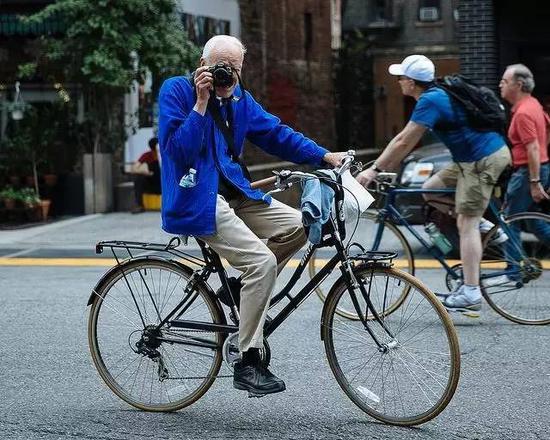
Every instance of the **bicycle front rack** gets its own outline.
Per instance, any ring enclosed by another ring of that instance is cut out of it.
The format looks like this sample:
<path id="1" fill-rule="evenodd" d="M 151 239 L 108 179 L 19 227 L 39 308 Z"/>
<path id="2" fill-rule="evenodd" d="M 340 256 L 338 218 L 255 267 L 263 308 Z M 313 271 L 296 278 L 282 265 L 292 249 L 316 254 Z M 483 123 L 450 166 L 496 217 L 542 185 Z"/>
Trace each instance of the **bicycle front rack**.
<path id="1" fill-rule="evenodd" d="M 392 260 L 397 257 L 397 252 L 385 251 L 364 251 L 359 254 L 351 256 L 352 260 L 358 260 L 363 261 L 367 263 L 390 265 L 392 264 Z"/>

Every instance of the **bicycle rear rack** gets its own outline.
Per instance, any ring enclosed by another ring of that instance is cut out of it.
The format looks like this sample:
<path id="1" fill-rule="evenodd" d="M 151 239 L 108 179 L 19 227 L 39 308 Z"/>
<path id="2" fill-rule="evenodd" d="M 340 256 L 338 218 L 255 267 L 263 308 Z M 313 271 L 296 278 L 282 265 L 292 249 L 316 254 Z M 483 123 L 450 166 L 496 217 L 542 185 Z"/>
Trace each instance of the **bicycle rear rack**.
<path id="1" fill-rule="evenodd" d="M 131 250 L 146 252 L 148 253 L 145 255 L 155 255 L 155 253 L 167 253 L 184 260 L 192 264 L 200 266 L 205 266 L 206 264 L 205 260 L 183 251 L 177 249 L 182 243 L 181 237 L 174 237 L 166 244 L 129 241 L 101 241 L 96 244 L 96 254 L 102 254 L 105 248 L 109 248 L 111 251 L 118 264 L 120 264 L 119 256 L 116 252 L 116 249 L 122 249 L 126 251 L 130 260 L 137 257 Z M 140 252 L 139 256 L 144 256 Z"/>

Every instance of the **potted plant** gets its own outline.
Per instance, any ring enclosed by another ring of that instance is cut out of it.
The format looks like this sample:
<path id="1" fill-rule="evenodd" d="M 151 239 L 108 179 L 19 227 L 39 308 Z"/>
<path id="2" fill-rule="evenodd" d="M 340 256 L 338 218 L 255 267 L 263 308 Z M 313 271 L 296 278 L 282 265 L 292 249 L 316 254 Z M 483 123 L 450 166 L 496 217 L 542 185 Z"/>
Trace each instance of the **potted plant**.
<path id="1" fill-rule="evenodd" d="M 20 199 L 23 204 L 26 208 L 33 209 L 40 205 L 41 200 L 36 193 L 34 189 L 30 188 L 24 188 L 20 190 L 18 195 Z"/>
<path id="2" fill-rule="evenodd" d="M 32 221 L 46 220 L 48 216 L 49 208 L 49 200 L 45 201 L 46 203 L 39 198 L 37 194 L 33 188 L 23 188 L 18 191 L 18 199 L 22 204 L 25 207 L 28 219 Z"/>
<path id="3" fill-rule="evenodd" d="M 16 162 L 20 162 L 27 174 L 25 183 L 40 201 L 38 174 L 38 169 L 46 160 L 46 150 L 48 143 L 54 139 L 55 133 L 55 128 L 51 117 L 46 117 L 39 112 L 37 108 L 29 106 L 24 117 L 10 128 L 9 136 L 6 143 L 10 155 Z M 29 199 L 29 193 L 23 193 L 21 197 Z"/>
<path id="4" fill-rule="evenodd" d="M 14 188 L 11 187 L 7 187 L 0 191 L 0 199 L 2 199 L 4 203 L 5 208 L 9 210 L 11 210 L 15 209 L 16 203 L 16 202 L 19 198 L 18 193 Z"/>

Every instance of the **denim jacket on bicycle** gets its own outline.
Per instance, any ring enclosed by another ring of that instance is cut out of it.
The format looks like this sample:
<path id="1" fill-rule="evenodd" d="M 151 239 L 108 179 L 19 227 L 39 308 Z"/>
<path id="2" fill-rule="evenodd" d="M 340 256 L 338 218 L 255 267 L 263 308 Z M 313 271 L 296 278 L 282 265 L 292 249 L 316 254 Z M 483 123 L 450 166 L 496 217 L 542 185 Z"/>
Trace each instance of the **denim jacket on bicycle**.
<path id="1" fill-rule="evenodd" d="M 167 79 L 161 87 L 159 98 L 159 143 L 161 155 L 162 201 L 162 228 L 169 233 L 191 235 L 209 235 L 216 232 L 215 220 L 219 173 L 223 173 L 227 179 L 247 197 L 254 200 L 263 200 L 263 191 L 252 189 L 239 164 L 232 161 L 223 135 L 208 112 L 203 116 L 193 110 L 195 103 L 194 87 L 186 77 L 180 76 Z M 232 106 L 235 153 L 241 155 L 244 141 L 247 139 L 268 153 L 292 162 L 319 165 L 327 151 L 308 138 L 281 123 L 280 119 L 264 110 L 247 91 L 243 94 L 239 86 L 235 91 L 235 99 L 228 104 Z M 196 170 L 196 187 L 184 188 L 178 184 L 191 167 Z M 271 203 L 271 197 L 265 197 L 266 203 Z"/>
<path id="2" fill-rule="evenodd" d="M 333 189 L 323 183 L 318 179 L 309 179 L 302 182 L 302 192 L 301 203 L 302 218 L 304 226 L 309 227 L 308 236 L 308 240 L 315 245 L 321 242 L 322 234 L 322 227 L 328 220 L 330 216 L 335 194 Z"/>

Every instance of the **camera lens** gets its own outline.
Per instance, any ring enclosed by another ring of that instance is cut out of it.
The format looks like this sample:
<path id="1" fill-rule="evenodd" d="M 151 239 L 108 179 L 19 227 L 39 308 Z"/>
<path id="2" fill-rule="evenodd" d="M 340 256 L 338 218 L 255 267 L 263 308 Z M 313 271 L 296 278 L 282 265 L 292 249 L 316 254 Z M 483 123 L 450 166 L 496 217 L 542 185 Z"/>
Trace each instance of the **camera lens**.
<path id="1" fill-rule="evenodd" d="M 219 63 L 212 67 L 213 82 L 215 87 L 228 87 L 232 85 L 234 81 L 233 75 L 232 68 L 222 63 Z"/>

